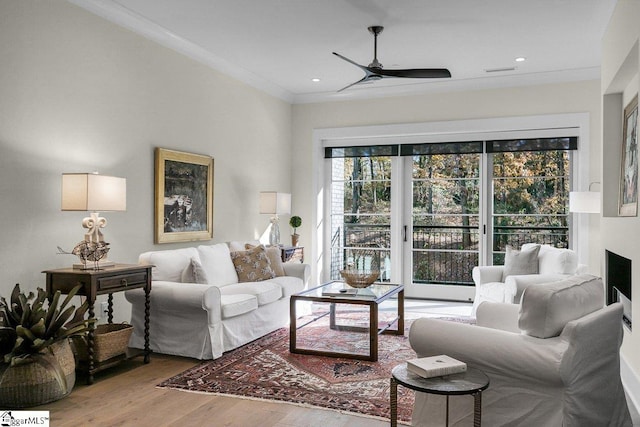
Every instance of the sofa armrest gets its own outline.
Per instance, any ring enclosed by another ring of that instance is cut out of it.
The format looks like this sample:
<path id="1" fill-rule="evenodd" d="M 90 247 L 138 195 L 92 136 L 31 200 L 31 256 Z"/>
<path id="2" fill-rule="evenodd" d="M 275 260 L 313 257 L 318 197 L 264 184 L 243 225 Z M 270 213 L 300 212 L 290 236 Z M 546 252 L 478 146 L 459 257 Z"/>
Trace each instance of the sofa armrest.
<path id="1" fill-rule="evenodd" d="M 184 313 L 193 310 L 201 309 L 207 311 L 210 325 L 221 321 L 221 297 L 219 288 L 212 285 L 185 283 L 162 281 L 153 281 L 150 297 L 153 310 L 161 312 Z M 144 305 L 144 289 L 135 289 L 125 292 L 125 298 L 134 305 Z"/>
<path id="2" fill-rule="evenodd" d="M 500 265 L 496 265 L 492 266 L 477 266 L 473 268 L 472 272 L 472 276 L 476 286 L 478 286 L 484 283 L 497 282 L 503 282 L 502 278 L 504 269 L 504 266 Z"/>
<path id="3" fill-rule="evenodd" d="M 570 276 L 569 275 L 563 274 L 532 274 L 528 275 L 516 275 L 508 276 L 505 280 L 505 301 L 509 301 L 509 297 L 512 303 L 519 304 L 522 294 L 527 287 L 531 285 L 538 284 L 551 283 L 562 280 Z"/>
<path id="4" fill-rule="evenodd" d="M 283 266 L 285 274 L 286 275 L 300 278 L 304 284 L 304 288 L 307 289 L 310 276 L 310 267 L 308 264 L 294 263 L 283 263 Z"/>
<path id="5" fill-rule="evenodd" d="M 515 388 L 518 383 L 527 385 L 531 382 L 540 383 L 541 381 L 557 384 L 561 383 L 559 368 L 568 343 L 560 337 L 542 339 L 500 330 L 430 318 L 420 318 L 412 323 L 409 334 L 410 344 L 419 357 L 424 357 L 445 354 L 482 370 L 490 376 L 494 375 L 510 378 Z"/>
<path id="6" fill-rule="evenodd" d="M 519 304 L 497 303 L 485 301 L 478 306 L 476 312 L 476 325 L 479 326 L 484 327 L 517 333 L 521 333 L 518 324 L 520 306 Z"/>

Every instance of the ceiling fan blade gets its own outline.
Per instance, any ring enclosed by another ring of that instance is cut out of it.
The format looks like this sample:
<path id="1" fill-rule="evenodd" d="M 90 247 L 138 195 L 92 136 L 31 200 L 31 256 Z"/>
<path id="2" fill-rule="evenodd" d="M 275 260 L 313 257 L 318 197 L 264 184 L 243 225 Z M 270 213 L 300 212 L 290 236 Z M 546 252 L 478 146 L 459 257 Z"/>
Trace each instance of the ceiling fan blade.
<path id="1" fill-rule="evenodd" d="M 386 77 L 415 78 L 450 78 L 451 74 L 448 69 L 440 68 L 414 69 L 387 69 L 369 68 L 368 70 L 373 73 Z"/>
<path id="2" fill-rule="evenodd" d="M 350 63 L 358 67 L 364 71 L 368 73 L 369 72 L 368 68 L 362 65 L 361 65 L 350 59 L 335 52 L 332 52 L 332 53 L 345 61 Z"/>
<path id="3" fill-rule="evenodd" d="M 338 93 L 343 91 L 355 85 L 366 82 L 366 81 L 370 80 L 369 76 L 366 76 L 361 79 L 344 87 L 337 91 Z"/>

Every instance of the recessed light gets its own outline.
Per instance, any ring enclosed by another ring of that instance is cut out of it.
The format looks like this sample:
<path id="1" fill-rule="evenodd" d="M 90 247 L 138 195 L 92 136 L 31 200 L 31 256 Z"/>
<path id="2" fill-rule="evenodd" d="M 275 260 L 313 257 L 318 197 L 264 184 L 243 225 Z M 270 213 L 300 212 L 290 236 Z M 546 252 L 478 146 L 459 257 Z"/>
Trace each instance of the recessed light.
<path id="1" fill-rule="evenodd" d="M 515 60 L 517 62 L 523 62 L 527 59 L 524 57 L 516 57 Z"/>
<path id="2" fill-rule="evenodd" d="M 319 78 L 312 78 L 311 81 L 314 82 L 319 82 L 322 80 Z"/>

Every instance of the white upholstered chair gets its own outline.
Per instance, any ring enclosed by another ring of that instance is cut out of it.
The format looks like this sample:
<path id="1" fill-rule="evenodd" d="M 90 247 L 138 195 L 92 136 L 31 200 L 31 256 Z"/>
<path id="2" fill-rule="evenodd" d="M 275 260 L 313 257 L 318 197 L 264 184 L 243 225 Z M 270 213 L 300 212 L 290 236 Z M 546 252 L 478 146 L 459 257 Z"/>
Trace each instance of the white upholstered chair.
<path id="1" fill-rule="evenodd" d="M 518 303 L 525 288 L 532 284 L 553 282 L 577 274 L 583 274 L 587 272 L 587 265 L 579 264 L 576 253 L 572 250 L 556 248 L 548 245 L 541 245 L 529 243 L 523 245 L 519 252 L 507 247 L 504 265 L 484 266 L 473 267 L 472 275 L 475 285 L 475 297 L 471 315 L 475 315 L 478 306 L 483 302 Z"/>
<path id="2" fill-rule="evenodd" d="M 482 425 L 501 426 L 627 427 L 632 425 L 621 381 L 619 351 L 623 339 L 621 303 L 604 306 L 604 287 L 601 279 L 591 275 L 578 275 L 555 283 L 532 285 L 525 290 L 520 304 L 481 303 L 477 311 L 477 325 L 472 325 L 422 317 L 412 323 L 409 336 L 410 344 L 419 357 L 447 354 L 485 372 L 490 377 L 490 386 L 482 395 Z M 443 396 L 416 393 L 412 424 L 416 426 L 442 425 L 445 405 Z M 473 399 L 469 396 L 451 396 L 450 401 L 451 426 L 472 426 Z"/>

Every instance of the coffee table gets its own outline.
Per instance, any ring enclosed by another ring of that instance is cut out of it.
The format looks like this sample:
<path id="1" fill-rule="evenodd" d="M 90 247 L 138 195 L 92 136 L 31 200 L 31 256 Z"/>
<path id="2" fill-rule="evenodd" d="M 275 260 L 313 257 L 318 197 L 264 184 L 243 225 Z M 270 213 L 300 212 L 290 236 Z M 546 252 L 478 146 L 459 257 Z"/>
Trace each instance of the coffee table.
<path id="1" fill-rule="evenodd" d="M 489 378 L 485 373 L 476 368 L 468 367 L 466 372 L 438 377 L 426 378 L 421 377 L 407 370 L 406 362 L 397 366 L 392 370 L 391 387 L 390 391 L 391 427 L 397 427 L 397 385 L 399 384 L 415 391 L 446 396 L 446 426 L 449 426 L 449 396 L 454 395 L 472 395 L 474 399 L 474 418 L 473 427 L 481 427 L 481 392 L 489 387 Z"/>
<path id="2" fill-rule="evenodd" d="M 290 297 L 290 353 L 321 355 L 333 357 L 340 357 L 373 361 L 378 361 L 378 334 L 404 335 L 404 285 L 376 283 L 364 289 L 355 290 L 341 281 L 332 281 L 317 287 L 294 294 Z M 369 332 L 369 355 L 315 349 L 298 348 L 297 330 L 326 316 L 329 315 L 329 327 L 338 331 Z M 338 325 L 336 319 L 336 304 L 368 306 L 369 320 L 369 327 Z M 298 301 L 307 301 L 329 304 L 329 311 L 318 315 L 301 325 L 297 324 L 296 306 Z M 378 309 L 380 304 L 397 294 L 397 316 L 382 327 L 379 327 Z M 390 328 L 395 324 L 395 329 Z"/>

